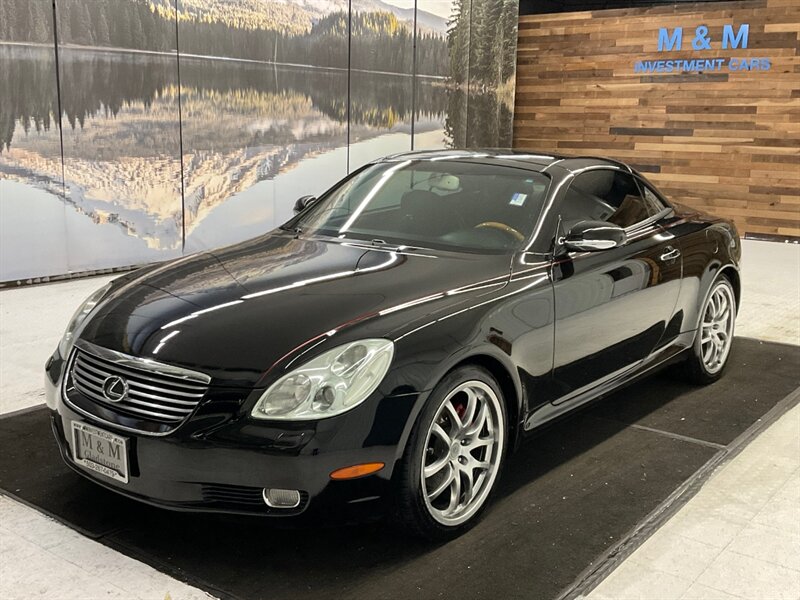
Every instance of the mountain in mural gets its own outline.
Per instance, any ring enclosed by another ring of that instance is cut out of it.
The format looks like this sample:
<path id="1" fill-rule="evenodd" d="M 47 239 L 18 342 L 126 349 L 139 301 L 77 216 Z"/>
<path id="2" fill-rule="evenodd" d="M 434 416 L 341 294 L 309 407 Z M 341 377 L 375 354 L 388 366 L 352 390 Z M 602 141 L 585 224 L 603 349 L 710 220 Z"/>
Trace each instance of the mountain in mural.
<path id="1" fill-rule="evenodd" d="M 178 17 L 180 21 L 215 23 L 221 23 L 235 29 L 267 29 L 292 34 L 301 34 L 309 31 L 312 21 L 312 15 L 296 2 L 288 2 L 265 0 L 178 0 Z M 161 13 L 170 16 L 174 14 L 174 0 L 159 0 L 156 5 Z"/>
<path id="2" fill-rule="evenodd" d="M 29 250 L 20 264 L 0 261 L 0 280 L 162 260 L 187 251 L 220 245 L 262 233 L 289 217 L 295 197 L 320 192 L 346 173 L 374 157 L 415 148 L 510 146 L 517 0 L 427 0 L 418 4 L 434 12 L 414 11 L 409 0 L 55 0 L 0 0 L 0 183 L 4 188 L 4 216 L 0 238 L 7 240 L 14 231 L 40 231 L 42 223 L 49 224 L 66 250 L 65 266 L 36 263 L 53 242 L 28 235 Z"/>
<path id="3" fill-rule="evenodd" d="M 180 52 L 188 54 L 320 67 L 346 68 L 348 64 L 348 31 L 353 33 L 355 68 L 385 72 L 410 73 L 413 65 L 414 11 L 397 7 L 381 0 L 353 0 L 353 13 L 349 16 L 347 0 L 303 0 L 288 2 L 273 0 L 178 0 L 178 29 L 176 33 L 174 0 L 105 0 L 101 3 L 88 3 L 83 0 L 59 0 L 56 6 L 59 41 L 63 45 L 155 52 L 175 52 L 180 41 Z M 449 68 L 446 23 L 444 18 L 418 10 L 419 34 L 416 39 L 417 74 L 447 77 Z M 28 0 L 2 0 L 3 10 L 20 16 L 14 23 L 0 20 L 0 40 L 43 43 L 48 35 L 31 27 L 34 22 L 41 24 L 46 22 L 43 4 L 28 4 Z"/>
<path id="4" fill-rule="evenodd" d="M 362 13 L 379 12 L 392 13 L 401 21 L 413 25 L 414 21 L 414 10 L 410 8 L 402 8 L 381 0 L 353 0 L 352 5 L 353 11 Z M 305 9 L 308 13 L 319 16 L 328 14 L 332 12 L 346 11 L 349 3 L 345 0 L 298 0 L 292 3 Z M 420 28 L 442 36 L 446 35 L 447 29 L 447 19 L 426 11 L 418 9 L 416 17 L 417 24 Z"/>
<path id="5" fill-rule="evenodd" d="M 292 34 L 301 34 L 309 31 L 313 23 L 332 13 L 347 12 L 349 7 L 347 0 L 178 0 L 178 19 L 192 22 L 221 23 L 236 29 L 266 29 Z M 394 14 L 400 21 L 413 25 L 414 21 L 414 10 L 410 8 L 402 8 L 381 0 L 353 0 L 352 5 L 353 12 L 366 13 L 378 12 Z M 423 10 L 417 10 L 417 24 L 423 29 L 442 36 L 446 34 L 447 24 L 446 19 Z M 158 0 L 154 5 L 162 15 L 171 15 L 174 9 L 173 0 Z"/>

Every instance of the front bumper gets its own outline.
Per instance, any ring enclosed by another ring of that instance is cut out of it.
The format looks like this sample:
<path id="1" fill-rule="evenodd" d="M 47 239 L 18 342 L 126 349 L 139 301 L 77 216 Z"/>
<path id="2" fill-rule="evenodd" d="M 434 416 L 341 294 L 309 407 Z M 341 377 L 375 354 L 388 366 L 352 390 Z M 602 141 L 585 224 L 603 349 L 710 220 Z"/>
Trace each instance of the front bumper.
<path id="1" fill-rule="evenodd" d="M 254 421 L 242 409 L 249 391 L 240 391 L 242 402 L 231 402 L 231 390 L 210 390 L 195 414 L 169 435 L 158 437 L 129 432 L 81 413 L 63 399 L 61 389 L 65 362 L 56 354 L 48 363 L 45 379 L 47 402 L 51 410 L 52 428 L 64 461 L 77 472 L 100 485 L 136 500 L 172 510 L 217 512 L 311 519 L 361 520 L 381 516 L 391 498 L 393 468 L 401 456 L 408 424 L 418 396 L 414 394 L 370 399 L 352 411 L 339 416 L 314 422 L 277 424 Z M 129 482 L 123 483 L 100 475 L 76 463 L 73 457 L 72 421 L 84 422 L 127 438 Z M 295 508 L 270 508 L 262 499 L 263 488 L 300 490 L 302 502 Z M 374 474 L 351 480 L 331 480 L 330 473 L 340 468 L 368 462 L 382 462 L 386 467 Z M 230 410 L 235 403 L 239 410 Z"/>

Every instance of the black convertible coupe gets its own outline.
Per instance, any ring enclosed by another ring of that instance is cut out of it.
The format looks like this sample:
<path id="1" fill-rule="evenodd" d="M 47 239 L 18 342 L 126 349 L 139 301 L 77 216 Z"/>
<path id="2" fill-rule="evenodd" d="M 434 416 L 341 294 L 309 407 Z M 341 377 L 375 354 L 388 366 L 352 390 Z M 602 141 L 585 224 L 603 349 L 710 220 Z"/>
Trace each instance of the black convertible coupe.
<path id="1" fill-rule="evenodd" d="M 472 525 L 488 501 L 506 457 L 530 431 L 657 368 L 672 363 L 695 383 L 713 383 L 722 373 L 731 347 L 739 295 L 740 241 L 732 223 L 670 202 L 646 178 L 624 164 L 600 158 L 570 158 L 497 150 L 417 152 L 389 157 L 363 166 L 319 198 L 298 199 L 295 217 L 276 230 L 253 240 L 131 272 L 93 294 L 77 312 L 46 368 L 47 397 L 56 438 L 66 463 L 92 480 L 129 497 L 167 508 L 323 519 L 388 514 L 409 530 L 430 538 L 447 538 Z"/>

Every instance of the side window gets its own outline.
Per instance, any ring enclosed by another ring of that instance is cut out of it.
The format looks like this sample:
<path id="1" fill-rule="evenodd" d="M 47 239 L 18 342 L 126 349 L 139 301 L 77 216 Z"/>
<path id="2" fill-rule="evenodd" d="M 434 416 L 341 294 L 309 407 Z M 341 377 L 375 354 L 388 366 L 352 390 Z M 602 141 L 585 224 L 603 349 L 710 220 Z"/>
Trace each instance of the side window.
<path id="1" fill-rule="evenodd" d="M 638 180 L 639 186 L 642 191 L 643 198 L 651 215 L 656 215 L 666 208 L 663 203 L 657 195 L 650 187 L 640 180 Z"/>
<path id="2" fill-rule="evenodd" d="M 570 186 L 563 203 L 561 215 L 565 222 L 590 219 L 610 222 L 624 228 L 631 226 L 652 216 L 647 203 L 643 197 L 635 180 L 630 174 L 621 171 L 606 169 L 598 169 L 585 172 L 577 176 Z"/>

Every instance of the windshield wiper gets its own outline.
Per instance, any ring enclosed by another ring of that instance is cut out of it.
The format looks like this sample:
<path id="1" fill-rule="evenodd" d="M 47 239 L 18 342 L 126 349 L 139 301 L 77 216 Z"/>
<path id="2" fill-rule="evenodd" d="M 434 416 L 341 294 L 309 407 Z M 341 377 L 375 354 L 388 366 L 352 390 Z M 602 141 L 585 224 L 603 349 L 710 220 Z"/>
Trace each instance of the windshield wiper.
<path id="1" fill-rule="evenodd" d="M 403 244 L 399 245 L 387 243 L 385 240 L 379 239 L 371 239 L 370 244 L 372 246 L 379 247 L 384 250 L 398 252 L 419 250 L 419 247 Z"/>
<path id="2" fill-rule="evenodd" d="M 291 232 L 295 234 L 295 236 L 299 236 L 303 232 L 302 227 L 298 226 L 290 226 L 282 225 L 278 228 L 284 231 Z"/>

